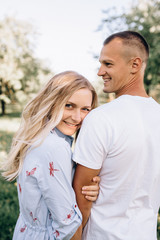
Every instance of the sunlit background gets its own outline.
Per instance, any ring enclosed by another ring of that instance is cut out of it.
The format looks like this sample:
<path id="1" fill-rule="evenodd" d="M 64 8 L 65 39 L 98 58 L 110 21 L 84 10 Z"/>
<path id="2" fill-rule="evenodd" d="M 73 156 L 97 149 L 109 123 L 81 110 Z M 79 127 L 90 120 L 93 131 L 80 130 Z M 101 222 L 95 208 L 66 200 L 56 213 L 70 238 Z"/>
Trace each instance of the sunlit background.
<path id="1" fill-rule="evenodd" d="M 4 0 L 0 0 L 0 17 L 1 19 L 7 16 L 13 16 L 20 20 L 24 20 L 32 24 L 38 34 L 35 40 L 35 54 L 40 58 L 44 60 L 54 73 L 57 73 L 66 70 L 74 70 L 79 72 L 85 76 L 91 81 L 96 80 L 96 73 L 98 65 L 98 61 L 93 58 L 93 54 L 98 54 L 102 46 L 103 41 L 105 37 L 101 31 L 97 31 L 99 25 L 104 17 L 103 10 L 113 7 L 116 7 L 116 11 L 121 12 L 130 8 L 136 0 L 122 0 L 124 1 L 115 0 L 111 1 L 107 0 Z"/>

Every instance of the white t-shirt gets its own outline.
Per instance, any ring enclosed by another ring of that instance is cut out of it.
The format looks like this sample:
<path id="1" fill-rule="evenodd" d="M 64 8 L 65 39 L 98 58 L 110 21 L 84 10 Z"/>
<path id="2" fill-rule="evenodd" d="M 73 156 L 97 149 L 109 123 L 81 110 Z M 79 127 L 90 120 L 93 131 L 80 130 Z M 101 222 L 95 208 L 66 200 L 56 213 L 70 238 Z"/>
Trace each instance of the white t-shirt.
<path id="1" fill-rule="evenodd" d="M 92 111 L 84 120 L 76 145 L 74 155 L 74 161 L 91 169 L 101 169 L 100 174 L 101 179 L 99 196 L 96 202 L 94 202 L 91 210 L 91 214 L 83 233 L 83 240 L 156 240 L 157 215 L 160 204 L 160 105 L 151 98 L 147 98 L 136 96 L 124 95 L 108 103 L 103 105 Z"/>

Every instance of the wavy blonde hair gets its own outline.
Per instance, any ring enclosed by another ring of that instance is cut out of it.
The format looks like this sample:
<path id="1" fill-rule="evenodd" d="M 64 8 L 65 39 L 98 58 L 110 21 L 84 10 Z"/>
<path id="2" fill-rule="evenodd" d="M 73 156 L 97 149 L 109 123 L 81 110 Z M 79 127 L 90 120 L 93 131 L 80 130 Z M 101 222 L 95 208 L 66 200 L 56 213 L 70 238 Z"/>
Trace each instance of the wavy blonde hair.
<path id="1" fill-rule="evenodd" d="M 23 163 L 24 158 L 29 147 L 38 140 L 41 140 L 37 146 L 42 143 L 42 142 L 48 134 L 50 130 L 58 125 L 62 118 L 65 105 L 68 100 L 73 94 L 76 91 L 80 89 L 85 88 L 89 89 L 92 93 L 93 98 L 92 101 L 92 109 L 97 106 L 97 95 L 94 88 L 91 84 L 86 78 L 79 74 L 73 71 L 67 71 L 56 75 L 49 81 L 33 100 L 32 100 L 27 104 L 22 113 L 22 118 L 19 130 L 18 130 L 13 139 L 10 152 L 9 153 L 7 161 L 4 162 L 1 168 L 2 172 L 3 171 L 2 175 L 9 181 L 14 180 L 20 173 L 22 169 Z"/>

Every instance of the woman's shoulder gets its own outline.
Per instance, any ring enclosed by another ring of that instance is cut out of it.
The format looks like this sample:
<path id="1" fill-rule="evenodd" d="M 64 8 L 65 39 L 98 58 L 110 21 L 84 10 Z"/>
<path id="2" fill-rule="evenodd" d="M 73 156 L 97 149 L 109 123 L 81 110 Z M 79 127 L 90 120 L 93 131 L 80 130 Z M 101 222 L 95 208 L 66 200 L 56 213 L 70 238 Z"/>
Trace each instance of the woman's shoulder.
<path id="1" fill-rule="evenodd" d="M 51 146 L 53 148 L 62 147 L 62 146 L 66 145 L 65 139 L 62 138 L 58 136 L 55 132 L 51 131 L 44 140 L 41 145 L 43 147 L 47 147 Z"/>
<path id="2" fill-rule="evenodd" d="M 40 142 L 35 143 L 32 147 L 28 152 L 26 156 L 26 161 L 27 165 L 30 165 L 30 163 L 35 164 L 38 166 L 42 165 L 40 163 L 50 162 L 51 160 L 55 160 L 60 158 L 58 157 L 67 156 L 69 157 L 67 158 L 71 158 L 71 149 L 70 147 L 65 140 L 65 139 L 59 137 L 52 133 L 49 133 L 42 143 Z"/>
<path id="3" fill-rule="evenodd" d="M 39 142 L 35 143 L 31 150 L 32 154 L 40 155 L 44 155 L 47 152 L 54 153 L 60 150 L 61 151 L 63 152 L 65 149 L 69 149 L 70 151 L 70 146 L 68 144 L 65 140 L 54 133 L 52 132 L 51 132 L 44 138 L 46 139 L 41 139 Z"/>

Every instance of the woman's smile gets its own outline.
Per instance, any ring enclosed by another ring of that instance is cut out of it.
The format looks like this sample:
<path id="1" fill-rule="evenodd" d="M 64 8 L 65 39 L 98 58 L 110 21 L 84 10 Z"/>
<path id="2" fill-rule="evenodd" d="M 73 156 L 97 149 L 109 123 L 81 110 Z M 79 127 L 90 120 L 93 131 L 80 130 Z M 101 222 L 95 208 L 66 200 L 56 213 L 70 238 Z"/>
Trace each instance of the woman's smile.
<path id="1" fill-rule="evenodd" d="M 77 127 L 75 128 L 79 127 L 80 123 L 76 124 L 71 123 L 64 120 L 63 122 L 68 126 L 71 127 Z"/>

